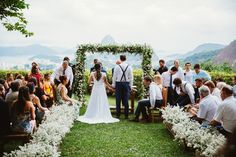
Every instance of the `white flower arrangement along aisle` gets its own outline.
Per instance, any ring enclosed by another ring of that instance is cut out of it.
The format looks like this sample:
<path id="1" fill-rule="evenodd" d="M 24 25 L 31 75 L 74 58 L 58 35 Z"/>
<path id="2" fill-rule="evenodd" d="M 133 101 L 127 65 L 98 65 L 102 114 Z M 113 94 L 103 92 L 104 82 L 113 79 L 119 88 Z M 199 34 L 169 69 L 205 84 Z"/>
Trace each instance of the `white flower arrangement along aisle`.
<path id="1" fill-rule="evenodd" d="M 46 120 L 41 124 L 40 125 L 37 131 L 32 136 L 32 140 L 24 145 L 19 147 L 19 150 L 12 151 L 11 153 L 7 154 L 5 152 L 4 156 L 7 157 L 39 157 L 47 156 L 56 157 L 60 156 L 60 152 L 58 152 L 58 147 L 61 142 L 63 137 L 70 131 L 70 129 L 73 125 L 74 121 L 79 115 L 79 106 L 76 105 L 72 106 L 64 105 L 60 105 L 62 106 L 54 106 L 51 108 L 51 112 L 47 115 L 46 116 Z"/>
<path id="2" fill-rule="evenodd" d="M 162 111 L 162 116 L 164 119 L 164 123 L 168 123 L 172 125 L 172 131 L 174 132 L 175 136 L 175 140 L 176 140 L 180 142 L 186 142 L 188 147 L 192 147 L 200 152 L 202 156 L 211 157 L 213 157 L 220 148 L 225 144 L 226 140 L 227 139 L 214 128 L 203 128 L 198 122 L 190 120 L 190 118 L 186 115 L 188 114 L 182 110 L 184 109 L 180 109 L 179 106 L 171 107 L 169 105 L 164 109 Z"/>

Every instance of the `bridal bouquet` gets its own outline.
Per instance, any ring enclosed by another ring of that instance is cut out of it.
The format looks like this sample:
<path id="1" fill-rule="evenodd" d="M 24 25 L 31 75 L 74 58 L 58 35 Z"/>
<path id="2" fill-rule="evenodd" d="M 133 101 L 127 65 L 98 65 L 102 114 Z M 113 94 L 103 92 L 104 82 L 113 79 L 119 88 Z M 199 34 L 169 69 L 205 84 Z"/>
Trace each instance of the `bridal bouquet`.
<path id="1" fill-rule="evenodd" d="M 32 138 L 31 142 L 19 147 L 19 150 L 12 151 L 12 152 L 8 154 L 4 154 L 5 157 L 14 157 L 18 156 L 31 157 L 38 157 L 49 156 L 56 157 L 60 156 L 60 152 L 58 152 L 58 147 L 66 133 L 68 133 L 73 125 L 74 120 L 76 119 L 79 114 L 78 112 L 79 110 L 77 106 L 76 105 L 74 106 L 62 105 L 60 106 L 56 106 L 52 107 L 51 112 L 46 115 L 46 119 L 39 127 L 37 131 L 32 136 L 33 140 Z"/>
<path id="2" fill-rule="evenodd" d="M 183 109 L 180 109 L 178 106 L 174 107 L 167 106 L 166 108 L 162 110 L 162 115 L 165 120 L 165 122 L 169 123 L 173 125 L 172 129 L 175 134 L 175 140 L 177 140 L 181 142 L 186 142 L 187 146 L 199 150 L 203 156 L 210 157 L 214 156 L 218 149 L 222 147 L 225 143 L 226 141 L 225 137 L 213 128 L 203 128 L 198 122 L 190 120 L 187 115 L 187 113 L 183 112 Z"/>

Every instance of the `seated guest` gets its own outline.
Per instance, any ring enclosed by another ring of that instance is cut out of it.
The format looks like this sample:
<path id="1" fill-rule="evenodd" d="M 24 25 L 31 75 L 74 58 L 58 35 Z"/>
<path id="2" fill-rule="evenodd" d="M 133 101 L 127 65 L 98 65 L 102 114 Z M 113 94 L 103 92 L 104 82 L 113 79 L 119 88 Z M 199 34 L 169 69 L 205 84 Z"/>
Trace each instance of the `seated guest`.
<path id="1" fill-rule="evenodd" d="M 188 63 L 185 63 L 184 77 L 184 81 L 185 81 L 189 83 L 194 84 L 193 75 L 193 71 L 191 69 L 191 63 L 187 62 Z"/>
<path id="2" fill-rule="evenodd" d="M 73 105 L 79 104 L 78 101 L 71 98 L 67 95 L 68 91 L 66 87 L 66 85 L 68 82 L 68 80 L 66 76 L 64 75 L 62 76 L 60 76 L 60 82 L 62 82 L 58 85 L 57 89 L 56 93 L 57 91 L 57 104 L 60 105 L 64 104 Z"/>
<path id="3" fill-rule="evenodd" d="M 3 85 L 1 83 L 0 85 L 0 99 L 5 100 L 5 89 Z"/>
<path id="4" fill-rule="evenodd" d="M 162 85 L 162 79 L 161 75 L 155 75 L 153 78 L 154 82 L 158 85 L 161 90 L 162 90 L 163 86 Z"/>
<path id="5" fill-rule="evenodd" d="M 12 124 L 12 128 L 14 132 L 32 133 L 36 127 L 35 118 L 35 108 L 30 100 L 29 89 L 27 86 L 22 86 L 21 88 L 20 86 L 19 92 L 18 99 L 14 105 L 13 109 L 12 118 L 13 119 Z"/>
<path id="6" fill-rule="evenodd" d="M 216 85 L 217 88 L 221 91 L 223 87 L 227 85 L 225 82 L 218 82 Z"/>
<path id="7" fill-rule="evenodd" d="M 210 94 L 210 89 L 206 86 L 203 85 L 199 90 L 201 98 L 200 104 L 199 105 L 199 109 L 197 113 L 197 117 L 194 119 L 196 120 L 203 124 L 203 126 L 205 126 L 209 124 L 212 120 L 216 112 L 218 105 L 219 107 L 220 102 L 218 98 Z"/>
<path id="8" fill-rule="evenodd" d="M 188 104 L 192 104 L 193 106 L 195 103 L 194 93 L 195 95 L 194 89 L 192 85 L 192 84 L 186 82 L 181 80 L 180 78 L 175 78 L 173 82 L 173 83 L 175 86 L 176 93 L 178 94 L 177 101 L 176 99 L 175 105 L 178 105 L 182 107 Z"/>
<path id="9" fill-rule="evenodd" d="M 143 82 L 145 87 L 149 87 L 149 99 L 144 99 L 139 101 L 138 104 L 137 108 L 135 112 L 135 117 L 132 121 L 138 122 L 139 120 L 140 113 L 142 113 L 143 118 L 146 122 L 148 121 L 148 117 L 146 109 L 146 107 L 150 108 L 160 108 L 163 103 L 162 91 L 161 90 L 155 82 L 152 82 L 152 79 L 149 77 L 145 77 Z"/>
<path id="10" fill-rule="evenodd" d="M 221 133 L 227 136 L 228 136 L 232 133 L 234 128 L 236 124 L 236 100 L 233 96 L 233 90 L 232 86 L 227 85 L 223 87 L 221 91 L 221 97 L 223 101 L 219 106 L 213 120 L 211 121 L 211 125 L 215 126 L 220 125 L 222 125 L 222 127 L 218 128 Z"/>
<path id="11" fill-rule="evenodd" d="M 1 92 L 0 97 L 3 97 L 4 101 L 5 99 L 5 94 L 9 91 L 9 87 L 7 83 L 4 79 L 0 79 L 1 90 L 0 88 Z M 5 93 L 2 93 L 3 92 Z"/>
<path id="12" fill-rule="evenodd" d="M 10 88 L 11 85 L 11 82 L 15 81 L 14 80 L 14 75 L 11 73 L 7 73 L 6 78 L 6 82 Z"/>
<path id="13" fill-rule="evenodd" d="M 40 100 L 40 104 L 44 107 L 46 107 L 46 102 L 48 98 L 46 94 L 45 94 L 43 89 L 38 86 L 37 79 L 33 77 L 29 79 L 28 83 L 32 82 L 34 84 L 35 88 L 35 94 Z"/>
<path id="14" fill-rule="evenodd" d="M 10 130 L 10 121 L 9 110 L 8 105 L 4 100 L 0 98 L 0 136 L 7 134 Z"/>
<path id="15" fill-rule="evenodd" d="M 208 81 L 203 84 L 206 85 L 210 90 L 211 94 L 219 98 L 219 100 L 221 100 L 221 96 L 220 91 L 217 87 L 216 89 L 214 82 L 213 84 L 213 81 Z"/>
<path id="16" fill-rule="evenodd" d="M 48 108 L 52 106 L 53 105 L 54 97 L 54 86 L 52 82 L 50 80 L 50 74 L 48 73 L 44 75 L 43 86 L 44 92 L 48 97 L 47 102 L 46 100 L 46 104 Z"/>
<path id="17" fill-rule="evenodd" d="M 167 66 L 165 66 L 165 60 L 161 59 L 160 58 L 159 63 L 160 67 L 158 68 L 157 73 L 158 71 L 161 76 L 163 74 L 161 73 L 167 72 L 165 71 L 169 71 L 168 70 Z M 156 72 L 155 74 L 157 74 Z"/>
<path id="18" fill-rule="evenodd" d="M 236 99 L 236 75 L 234 78 L 234 83 L 233 90 L 234 96 Z"/>
<path id="19" fill-rule="evenodd" d="M 18 92 L 20 87 L 20 83 L 18 81 L 15 81 L 11 82 L 11 92 L 8 92 L 6 96 L 6 103 L 7 103 L 9 107 L 9 112 L 11 116 L 11 111 L 14 103 L 18 98 Z"/>
<path id="20" fill-rule="evenodd" d="M 46 111 L 50 111 L 46 108 L 41 106 L 39 98 L 34 94 L 35 90 L 35 88 L 34 83 L 31 82 L 27 84 L 28 89 L 29 87 L 30 99 L 33 104 L 35 108 L 36 121 L 39 123 L 41 123 L 41 121 L 42 121 Z"/>
<path id="21" fill-rule="evenodd" d="M 38 83 L 40 82 L 41 74 L 40 73 L 39 66 L 37 65 L 33 65 L 31 71 L 30 76 L 36 78 Z"/>
<path id="22" fill-rule="evenodd" d="M 167 100 L 167 102 L 171 105 L 175 104 L 174 103 L 173 101 L 174 97 L 173 82 L 173 81 L 176 77 L 176 75 L 175 75 L 178 70 L 176 67 L 172 67 L 169 71 L 167 71 L 162 74 L 163 86 L 164 87 L 168 89 Z"/>
<path id="23" fill-rule="evenodd" d="M 200 100 L 199 88 L 203 85 L 203 80 L 201 78 L 197 78 L 196 80 L 195 78 L 195 83 L 194 87 L 195 95 L 194 94 L 195 98 L 195 102 L 198 103 Z"/>
<path id="24" fill-rule="evenodd" d="M 203 80 L 204 81 L 211 80 L 211 78 L 209 74 L 205 71 L 201 69 L 200 64 L 195 64 L 194 67 L 195 72 L 193 74 L 193 80 L 195 80 L 199 78 Z"/>

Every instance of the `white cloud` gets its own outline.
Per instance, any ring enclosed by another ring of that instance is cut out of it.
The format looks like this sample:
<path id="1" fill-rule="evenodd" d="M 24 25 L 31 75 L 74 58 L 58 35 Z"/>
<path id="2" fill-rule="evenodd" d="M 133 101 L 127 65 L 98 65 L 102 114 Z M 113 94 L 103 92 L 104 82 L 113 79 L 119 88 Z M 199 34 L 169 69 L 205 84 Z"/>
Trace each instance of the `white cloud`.
<path id="1" fill-rule="evenodd" d="M 110 34 L 114 37 L 117 42 L 122 43 L 148 43 L 155 49 L 176 52 L 186 52 L 198 45 L 207 42 L 213 42 L 227 44 L 236 38 L 236 11 L 233 9 L 236 8 L 236 4 L 234 0 L 200 0 L 196 1 L 182 0 L 120 0 L 118 1 L 112 0 L 28 0 L 31 8 L 24 13 L 30 23 L 28 27 L 35 33 L 35 37 L 25 38 L 16 32 L 7 32 L 0 25 L 0 45 L 16 45 L 36 43 L 40 43 L 48 45 L 74 47 L 80 43 L 99 43 L 105 35 Z"/>

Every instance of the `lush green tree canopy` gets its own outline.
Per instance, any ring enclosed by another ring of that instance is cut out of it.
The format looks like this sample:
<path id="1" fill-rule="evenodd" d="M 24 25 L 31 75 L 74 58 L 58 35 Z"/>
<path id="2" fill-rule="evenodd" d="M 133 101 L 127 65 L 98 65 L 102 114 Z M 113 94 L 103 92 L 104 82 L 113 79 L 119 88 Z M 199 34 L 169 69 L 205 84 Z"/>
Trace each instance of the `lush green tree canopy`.
<path id="1" fill-rule="evenodd" d="M 33 33 L 28 31 L 26 28 L 28 22 L 25 18 L 23 14 L 23 10 L 29 8 L 29 4 L 25 3 L 25 1 L 23 0 L 0 0 L 0 20 L 4 27 L 9 31 L 18 31 L 22 33 L 25 37 L 28 37 L 33 35 Z"/>

